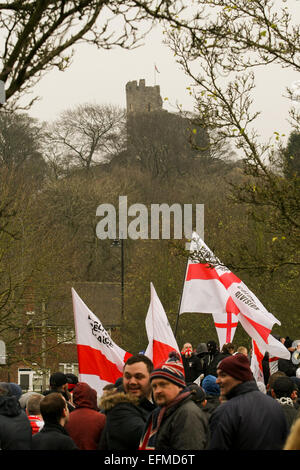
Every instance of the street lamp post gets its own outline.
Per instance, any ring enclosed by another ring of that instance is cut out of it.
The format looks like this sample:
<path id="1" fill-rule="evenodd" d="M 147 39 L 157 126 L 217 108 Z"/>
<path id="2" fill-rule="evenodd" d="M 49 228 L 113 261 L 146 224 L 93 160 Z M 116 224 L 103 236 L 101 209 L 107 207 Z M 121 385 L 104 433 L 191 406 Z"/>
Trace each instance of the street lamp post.
<path id="1" fill-rule="evenodd" d="M 46 389 L 47 383 L 46 362 L 46 305 L 44 299 L 42 302 L 42 337 L 41 341 L 42 353 L 41 352 L 42 360 L 43 373 L 42 376 L 42 390 L 45 391 Z"/>

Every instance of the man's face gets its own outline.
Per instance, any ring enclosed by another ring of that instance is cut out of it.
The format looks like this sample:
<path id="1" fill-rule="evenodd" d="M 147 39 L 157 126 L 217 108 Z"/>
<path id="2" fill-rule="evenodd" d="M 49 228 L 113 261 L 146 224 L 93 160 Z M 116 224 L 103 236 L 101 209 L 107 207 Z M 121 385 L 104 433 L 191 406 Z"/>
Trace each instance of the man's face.
<path id="1" fill-rule="evenodd" d="M 221 395 L 227 395 L 232 388 L 241 383 L 243 382 L 241 381 L 236 379 L 220 369 L 217 369 L 217 376 L 216 383 L 219 384 L 220 390 Z"/>
<path id="2" fill-rule="evenodd" d="M 192 350 L 192 345 L 189 343 L 185 343 L 182 350 L 182 354 L 183 354 L 187 357 L 191 357 L 193 351 Z"/>
<path id="3" fill-rule="evenodd" d="M 151 384 L 153 393 L 154 400 L 158 406 L 165 406 L 175 399 L 182 389 L 182 388 L 171 382 L 161 378 L 157 378 L 152 380 Z"/>
<path id="4" fill-rule="evenodd" d="M 150 374 L 145 363 L 143 362 L 136 362 L 136 363 L 125 366 L 123 373 L 123 385 L 125 392 L 136 396 L 140 398 L 144 397 L 149 398 L 151 394 Z"/>

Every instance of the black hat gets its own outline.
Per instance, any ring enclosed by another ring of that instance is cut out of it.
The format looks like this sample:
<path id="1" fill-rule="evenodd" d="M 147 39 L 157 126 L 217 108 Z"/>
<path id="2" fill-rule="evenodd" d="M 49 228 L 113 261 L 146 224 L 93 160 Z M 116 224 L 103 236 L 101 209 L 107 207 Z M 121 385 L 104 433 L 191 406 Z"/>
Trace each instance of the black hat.
<path id="1" fill-rule="evenodd" d="M 290 348 L 292 346 L 293 340 L 291 339 L 287 336 L 285 339 L 284 346 L 285 344 L 286 348 Z"/>
<path id="2" fill-rule="evenodd" d="M 73 391 L 73 390 L 75 386 L 78 382 L 78 378 L 75 374 L 69 373 L 67 373 L 66 376 L 68 385 L 68 389 L 70 392 Z"/>
<path id="3" fill-rule="evenodd" d="M 67 379 L 67 382 L 71 384 L 77 384 L 78 382 L 78 377 L 74 374 L 70 373 L 66 373 L 68 374 L 65 374 Z"/>
<path id="4" fill-rule="evenodd" d="M 53 387 L 60 387 L 64 385 L 69 382 L 68 381 L 67 378 L 65 374 L 61 372 L 56 372 L 50 375 L 50 386 Z"/>
<path id="5" fill-rule="evenodd" d="M 123 377 L 119 377 L 115 382 L 114 384 L 118 391 L 118 392 L 122 392 L 124 391 L 123 384 Z"/>

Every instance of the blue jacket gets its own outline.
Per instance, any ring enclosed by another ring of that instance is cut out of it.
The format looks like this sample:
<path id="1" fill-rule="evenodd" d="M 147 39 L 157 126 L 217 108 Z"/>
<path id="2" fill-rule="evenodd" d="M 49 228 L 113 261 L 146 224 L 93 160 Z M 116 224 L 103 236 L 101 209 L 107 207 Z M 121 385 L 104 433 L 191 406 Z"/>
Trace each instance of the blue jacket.
<path id="1" fill-rule="evenodd" d="M 259 391 L 255 381 L 250 381 L 239 384 L 230 391 L 226 397 L 228 401 L 218 406 L 211 416 L 210 423 L 210 428 L 211 438 L 209 448 L 211 450 L 277 450 L 282 449 L 288 433 L 288 429 L 284 413 L 280 404 L 273 398 Z"/>

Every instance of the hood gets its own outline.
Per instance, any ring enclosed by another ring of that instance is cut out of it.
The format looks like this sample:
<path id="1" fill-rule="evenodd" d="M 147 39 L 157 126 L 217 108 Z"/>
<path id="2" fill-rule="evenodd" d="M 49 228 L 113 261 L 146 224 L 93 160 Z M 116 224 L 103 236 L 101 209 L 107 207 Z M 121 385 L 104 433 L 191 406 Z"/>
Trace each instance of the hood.
<path id="1" fill-rule="evenodd" d="M 130 395 L 132 394 L 127 394 L 123 392 L 118 392 L 114 393 L 102 396 L 102 397 L 99 404 L 101 409 L 107 411 L 111 410 L 115 406 L 120 403 L 128 403 L 133 404 L 137 406 L 139 405 L 139 400 L 137 397 Z"/>
<path id="2" fill-rule="evenodd" d="M 77 409 L 78 408 L 84 407 L 93 409 L 98 410 L 97 401 L 97 392 L 86 383 L 82 382 L 78 382 L 74 388 L 73 391 L 73 402 Z"/>
<path id="3" fill-rule="evenodd" d="M 198 355 L 200 354 L 207 353 L 208 353 L 208 349 L 206 343 L 200 343 L 197 345 L 196 352 Z"/>
<path id="4" fill-rule="evenodd" d="M 18 416 L 21 412 L 21 408 L 20 404 L 18 400 L 15 396 L 0 396 L 0 415 L 11 417 Z"/>
<path id="5" fill-rule="evenodd" d="M 216 382 L 216 377 L 212 375 L 207 375 L 203 380 L 201 384 L 201 385 L 204 390 L 206 394 L 214 396 L 219 396 L 220 394 L 220 390 L 219 386 Z"/>

